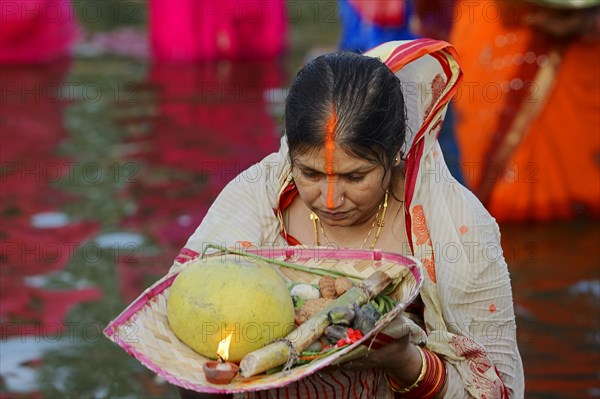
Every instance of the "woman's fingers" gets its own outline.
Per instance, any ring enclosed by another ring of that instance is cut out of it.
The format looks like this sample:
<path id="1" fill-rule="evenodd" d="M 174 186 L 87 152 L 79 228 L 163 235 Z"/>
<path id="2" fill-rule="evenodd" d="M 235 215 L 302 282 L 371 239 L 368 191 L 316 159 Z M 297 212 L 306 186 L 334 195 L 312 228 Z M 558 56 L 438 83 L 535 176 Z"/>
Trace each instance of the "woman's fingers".
<path id="1" fill-rule="evenodd" d="M 365 357 L 351 360 L 339 366 L 340 368 L 350 370 L 361 370 L 373 368 L 392 368 L 402 363 L 406 354 L 409 343 L 409 336 L 406 335 L 393 341 L 378 350 L 370 349 L 367 353 Z"/>

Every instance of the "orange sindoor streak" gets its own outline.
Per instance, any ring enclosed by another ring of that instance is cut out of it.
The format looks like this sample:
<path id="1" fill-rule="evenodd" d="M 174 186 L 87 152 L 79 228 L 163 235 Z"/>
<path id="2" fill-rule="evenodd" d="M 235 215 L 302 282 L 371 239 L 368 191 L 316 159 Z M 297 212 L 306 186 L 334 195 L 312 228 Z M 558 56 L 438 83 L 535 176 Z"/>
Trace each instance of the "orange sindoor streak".
<path id="1" fill-rule="evenodd" d="M 335 145 L 334 134 L 337 121 L 336 113 L 334 109 L 326 124 L 325 135 L 325 171 L 328 181 L 328 186 L 326 206 L 332 210 L 335 206 L 333 197 L 334 191 L 334 182 L 335 178 L 334 171 L 334 157 Z"/>

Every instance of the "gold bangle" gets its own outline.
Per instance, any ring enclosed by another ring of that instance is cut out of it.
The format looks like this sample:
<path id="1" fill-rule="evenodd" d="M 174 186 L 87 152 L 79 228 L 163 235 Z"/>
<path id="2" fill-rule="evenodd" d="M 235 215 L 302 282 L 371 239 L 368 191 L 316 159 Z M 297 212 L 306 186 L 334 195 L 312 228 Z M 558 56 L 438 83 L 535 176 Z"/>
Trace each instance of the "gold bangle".
<path id="1" fill-rule="evenodd" d="M 416 381 L 408 387 L 404 388 L 399 388 L 395 382 L 391 380 L 389 374 L 387 373 L 384 374 L 384 377 L 388 386 L 393 392 L 400 393 L 406 393 L 418 387 L 418 386 L 423 380 L 427 370 L 427 364 L 424 352 L 419 346 L 416 346 L 420 354 L 422 362 L 420 373 Z"/>

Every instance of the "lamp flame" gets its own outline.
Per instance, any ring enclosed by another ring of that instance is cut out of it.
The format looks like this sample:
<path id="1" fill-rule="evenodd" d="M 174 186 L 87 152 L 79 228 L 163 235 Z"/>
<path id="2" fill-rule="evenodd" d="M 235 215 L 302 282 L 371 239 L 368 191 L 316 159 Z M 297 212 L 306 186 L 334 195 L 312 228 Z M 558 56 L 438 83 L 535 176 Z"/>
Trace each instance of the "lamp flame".
<path id="1" fill-rule="evenodd" d="M 218 345 L 217 354 L 222 361 L 227 361 L 227 360 L 229 356 L 229 348 L 232 336 L 231 332 L 227 337 L 220 341 Z"/>

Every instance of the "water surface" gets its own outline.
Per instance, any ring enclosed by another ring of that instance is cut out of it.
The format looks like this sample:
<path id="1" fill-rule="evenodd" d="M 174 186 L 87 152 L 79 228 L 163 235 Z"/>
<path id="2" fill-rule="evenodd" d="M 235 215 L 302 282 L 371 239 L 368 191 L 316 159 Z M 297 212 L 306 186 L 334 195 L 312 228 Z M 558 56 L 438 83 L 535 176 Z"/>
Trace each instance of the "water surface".
<path id="1" fill-rule="evenodd" d="M 0 67 L 1 82 L 25 89 L 16 93 L 3 91 L 1 104 L 2 174 L 0 237 L 2 241 L 0 291 L 1 304 L 0 397 L 36 397 L 155 398 L 176 397 L 173 389 L 100 334 L 105 325 L 146 288 L 164 274 L 223 186 L 245 167 L 278 148 L 283 94 L 295 67 L 303 55 L 299 51 L 281 63 L 216 63 L 197 65 L 152 65 L 140 59 L 107 55 L 74 58 L 39 67 Z M 599 373 L 600 305 L 600 227 L 590 220 L 565 223 L 502 226 L 504 250 L 510 267 L 518 322 L 519 344 L 525 366 L 528 398 L 579 398 L 600 397 Z"/>

